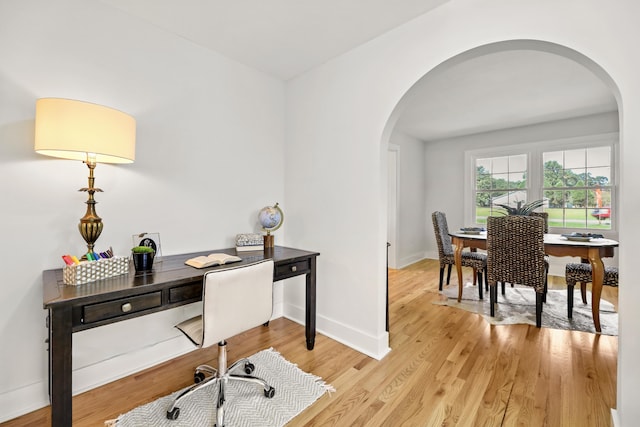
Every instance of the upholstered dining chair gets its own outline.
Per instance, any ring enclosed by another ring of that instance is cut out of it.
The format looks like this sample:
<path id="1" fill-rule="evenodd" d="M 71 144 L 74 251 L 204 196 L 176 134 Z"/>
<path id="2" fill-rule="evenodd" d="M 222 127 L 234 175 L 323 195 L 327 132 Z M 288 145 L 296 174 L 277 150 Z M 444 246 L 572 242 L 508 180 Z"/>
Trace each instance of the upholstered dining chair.
<path id="1" fill-rule="evenodd" d="M 443 288 L 444 270 L 448 266 L 447 273 L 446 284 L 449 285 L 452 266 L 455 265 L 454 253 L 445 213 L 437 211 L 432 213 L 432 219 L 438 250 L 440 268 L 439 277 L 439 289 L 441 292 Z M 474 274 L 474 286 L 477 278 L 479 298 L 483 300 L 483 271 L 486 285 L 487 281 L 486 274 L 487 261 L 486 254 L 482 253 L 467 251 L 469 252 L 462 252 L 461 263 L 462 267 L 469 267 L 473 268 Z"/>
<path id="2" fill-rule="evenodd" d="M 574 287 L 576 283 L 581 283 L 581 295 L 583 304 L 587 304 L 586 291 L 586 284 L 592 282 L 592 269 L 591 264 L 587 262 L 581 263 L 567 263 L 565 269 L 565 277 L 567 285 L 567 296 L 568 318 L 572 318 L 574 299 Z M 604 276 L 603 285 L 606 285 L 614 287 L 618 287 L 618 271 L 617 267 L 609 266 L 604 266 Z"/>
<path id="3" fill-rule="evenodd" d="M 218 394 L 216 412 L 216 427 L 224 427 L 225 399 L 225 388 L 235 382 L 245 382 L 259 384 L 266 398 L 272 398 L 276 390 L 263 380 L 251 375 L 256 367 L 247 359 L 240 359 L 227 368 L 227 356 L 226 339 L 257 326 L 265 324 L 269 321 L 272 313 L 273 287 L 273 276 L 274 264 L 271 259 L 251 264 L 206 272 L 204 276 L 202 301 L 203 305 L 202 314 L 176 325 L 197 347 L 206 348 L 218 343 L 218 370 L 208 365 L 200 365 L 195 369 L 194 378 L 195 384 L 185 390 L 177 396 L 167 411 L 167 418 L 173 420 L 178 418 L 180 411 L 178 404 L 196 391 L 206 387 L 218 385 Z M 233 374 L 232 371 L 239 371 L 241 367 L 245 374 Z"/>
<path id="4" fill-rule="evenodd" d="M 490 296 L 490 315 L 495 317 L 495 306 L 497 302 L 497 283 L 505 283 L 518 284 L 533 287 L 536 293 L 536 326 L 541 328 L 541 320 L 543 305 L 545 277 L 544 222 L 542 218 L 529 216 L 509 215 L 510 216 L 487 217 L 487 272 Z"/>

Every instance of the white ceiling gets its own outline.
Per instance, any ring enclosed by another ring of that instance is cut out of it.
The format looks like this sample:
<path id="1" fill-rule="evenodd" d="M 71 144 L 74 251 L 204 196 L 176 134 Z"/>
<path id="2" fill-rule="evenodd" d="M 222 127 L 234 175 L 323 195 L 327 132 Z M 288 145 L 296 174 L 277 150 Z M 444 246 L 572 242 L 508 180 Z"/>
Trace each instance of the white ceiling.
<path id="1" fill-rule="evenodd" d="M 444 3 L 449 0 L 197 0 L 99 0 L 131 15 L 232 59 L 286 81 L 354 48 Z M 572 117 L 617 110 L 617 104 L 609 89 L 591 73 L 579 64 L 560 56 L 534 51 L 512 51 L 491 54 L 460 63 L 443 73 L 429 74 L 412 88 L 409 99 L 397 125 L 399 129 L 422 140 L 433 140 Z"/>
<path id="2" fill-rule="evenodd" d="M 449 0 L 115 0 L 100 0 L 168 31 L 254 68 L 286 80 L 311 69 L 429 11 Z"/>
<path id="3" fill-rule="evenodd" d="M 529 50 L 492 53 L 462 62 L 441 73 L 428 74 L 410 90 L 406 108 L 398 119 L 397 128 L 424 141 L 448 138 L 594 114 L 617 111 L 617 103 L 610 89 L 587 68 L 571 60 L 554 54 Z"/>

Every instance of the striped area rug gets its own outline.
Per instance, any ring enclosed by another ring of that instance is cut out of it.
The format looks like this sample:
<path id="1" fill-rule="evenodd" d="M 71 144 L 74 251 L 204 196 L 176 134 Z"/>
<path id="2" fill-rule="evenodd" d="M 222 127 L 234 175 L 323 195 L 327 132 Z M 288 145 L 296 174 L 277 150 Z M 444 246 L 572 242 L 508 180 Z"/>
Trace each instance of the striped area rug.
<path id="1" fill-rule="evenodd" d="M 262 378 L 275 389 L 275 396 L 270 399 L 266 398 L 259 387 L 254 384 L 235 382 L 226 386 L 225 427 L 276 427 L 284 425 L 326 393 L 335 391 L 332 386 L 324 382 L 321 378 L 303 371 L 271 348 L 258 352 L 248 358 L 255 366 L 254 375 Z M 122 427 L 187 427 L 210 426 L 215 425 L 217 390 L 217 386 L 210 386 L 196 392 L 180 404 L 180 414 L 177 420 L 167 420 L 166 411 L 179 391 L 137 408 L 112 420 L 105 422 L 105 426 Z"/>

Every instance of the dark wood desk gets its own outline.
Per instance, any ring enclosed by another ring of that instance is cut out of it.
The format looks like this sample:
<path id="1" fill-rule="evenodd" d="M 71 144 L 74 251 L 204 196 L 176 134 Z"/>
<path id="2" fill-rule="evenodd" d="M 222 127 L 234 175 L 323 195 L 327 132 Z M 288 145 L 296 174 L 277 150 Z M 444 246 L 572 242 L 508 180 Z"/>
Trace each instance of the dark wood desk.
<path id="1" fill-rule="evenodd" d="M 184 261 L 192 257 L 217 252 L 236 254 L 235 248 L 231 248 L 162 257 L 161 262 L 155 262 L 153 272 L 136 273 L 131 266 L 130 273 L 78 286 L 68 286 L 63 284 L 61 269 L 43 271 L 43 305 L 49 312 L 47 322 L 49 330 L 49 387 L 52 423 L 53 427 L 72 426 L 72 333 L 196 302 L 201 300 L 203 276 L 205 272 L 226 266 L 197 269 L 185 265 Z M 319 253 L 277 246 L 260 252 L 242 252 L 238 254 L 244 260 L 230 265 L 236 266 L 270 258 L 274 260 L 274 282 L 300 275 L 306 275 L 306 311 L 305 315 L 306 345 L 309 350 L 314 349 L 316 320 L 316 259 Z"/>
<path id="2" fill-rule="evenodd" d="M 614 253 L 614 248 L 619 246 L 617 241 L 608 239 L 596 239 L 586 242 L 570 241 L 558 234 L 544 234 L 544 246 L 546 255 L 561 257 L 566 256 L 577 257 L 588 260 L 592 267 L 592 314 L 595 330 L 601 333 L 600 314 L 600 303 L 604 276 L 604 267 L 602 257 L 612 257 Z M 462 269 L 461 262 L 462 251 L 465 246 L 474 249 L 486 249 L 486 232 L 478 235 L 472 235 L 461 233 L 450 233 L 452 244 L 456 247 L 454 255 L 457 269 L 459 290 L 458 295 L 458 302 L 461 301 L 463 289 Z"/>

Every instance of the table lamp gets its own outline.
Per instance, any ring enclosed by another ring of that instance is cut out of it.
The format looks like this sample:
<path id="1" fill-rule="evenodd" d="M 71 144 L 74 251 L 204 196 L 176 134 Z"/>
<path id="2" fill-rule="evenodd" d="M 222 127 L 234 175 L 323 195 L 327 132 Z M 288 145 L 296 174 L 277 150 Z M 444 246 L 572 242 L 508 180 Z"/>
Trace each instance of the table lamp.
<path id="1" fill-rule="evenodd" d="M 103 191 L 94 186 L 94 170 L 97 163 L 132 163 L 135 158 L 135 119 L 127 114 L 105 106 L 75 100 L 55 98 L 44 98 L 36 101 L 35 129 L 35 152 L 59 158 L 83 161 L 89 167 L 88 187 L 78 190 L 88 192 L 87 209 L 78 226 L 80 233 L 86 242 L 89 252 L 93 252 L 94 244 L 102 232 L 103 224 L 95 209 L 94 193 Z"/>

